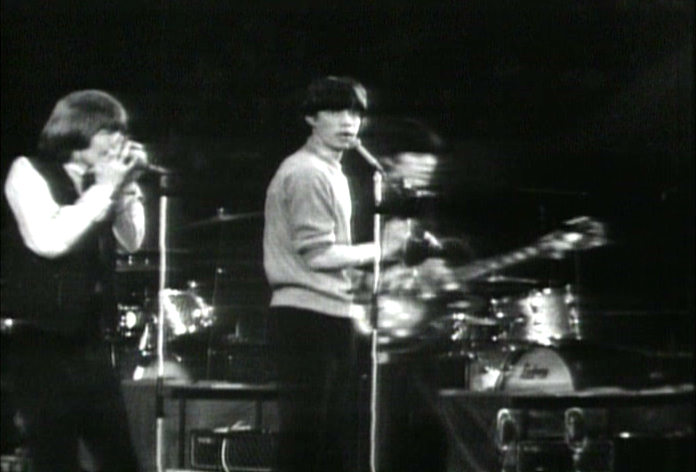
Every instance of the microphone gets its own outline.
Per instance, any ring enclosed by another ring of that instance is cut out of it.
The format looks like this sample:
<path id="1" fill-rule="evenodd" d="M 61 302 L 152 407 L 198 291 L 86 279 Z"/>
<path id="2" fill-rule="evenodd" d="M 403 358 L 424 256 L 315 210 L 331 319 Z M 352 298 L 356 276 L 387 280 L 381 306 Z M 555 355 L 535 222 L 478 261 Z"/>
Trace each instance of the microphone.
<path id="1" fill-rule="evenodd" d="M 384 174 L 385 170 L 379 162 L 376 157 L 373 156 L 362 144 L 360 140 L 356 138 L 354 144 L 354 149 L 374 168 L 380 172 Z"/>
<path id="2" fill-rule="evenodd" d="M 169 174 L 174 172 L 172 170 L 159 165 L 147 162 L 147 153 L 145 145 L 139 142 L 131 140 L 124 141 L 121 152 L 127 152 L 126 159 L 129 159 L 131 163 L 134 160 L 138 161 L 134 165 L 134 169 L 155 174 Z"/>
<path id="3" fill-rule="evenodd" d="M 160 174 L 170 174 L 174 172 L 173 170 L 165 167 L 150 163 L 144 163 L 136 166 L 136 169 L 151 173 Z"/>

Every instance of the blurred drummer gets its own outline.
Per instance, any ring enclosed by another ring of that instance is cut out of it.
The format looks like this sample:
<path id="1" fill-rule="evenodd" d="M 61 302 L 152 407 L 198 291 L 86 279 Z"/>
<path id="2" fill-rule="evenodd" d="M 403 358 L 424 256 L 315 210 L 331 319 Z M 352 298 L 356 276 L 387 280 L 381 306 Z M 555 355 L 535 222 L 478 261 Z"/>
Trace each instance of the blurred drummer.
<path id="1" fill-rule="evenodd" d="M 33 157 L 18 157 L 11 165 L 4 187 L 4 193 L 14 218 L 2 238 L 2 313 L 9 331 L 9 342 L 3 344 L 3 377 L 11 381 L 11 393 L 17 404 L 19 424 L 27 442 L 34 471 L 76 471 L 87 467 L 84 458 L 90 456 L 89 470 L 112 471 L 136 471 L 139 467 L 131 444 L 126 413 L 118 378 L 109 361 L 108 349 L 100 330 L 104 315 L 115 309 L 113 294 L 113 266 L 116 247 L 132 252 L 141 247 L 144 238 L 145 216 L 141 190 L 135 182 L 147 164 L 147 155 L 143 146 L 127 137 L 127 114 L 122 104 L 111 95 L 97 90 L 72 92 L 57 102 L 39 137 L 37 154 Z M 78 457 L 78 445 L 88 452 Z"/>

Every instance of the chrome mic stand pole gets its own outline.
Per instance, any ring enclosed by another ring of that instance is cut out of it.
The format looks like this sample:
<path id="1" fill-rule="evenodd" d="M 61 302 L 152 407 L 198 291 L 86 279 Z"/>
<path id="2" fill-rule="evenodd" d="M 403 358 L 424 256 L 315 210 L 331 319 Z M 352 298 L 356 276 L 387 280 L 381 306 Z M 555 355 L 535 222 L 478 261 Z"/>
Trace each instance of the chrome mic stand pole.
<path id="1" fill-rule="evenodd" d="M 383 178 L 385 170 L 380 163 L 361 143 L 359 139 L 354 144 L 354 148 L 375 171 L 373 176 L 375 208 L 373 227 L 373 238 L 375 249 L 375 254 L 373 268 L 373 284 L 371 298 L 370 324 L 371 332 L 370 338 L 371 344 L 371 371 L 370 394 L 370 440 L 369 463 L 371 472 L 377 472 L 377 442 L 378 436 L 377 432 L 378 420 L 378 368 L 379 361 L 378 342 L 378 321 L 379 316 L 378 299 L 381 279 L 382 245 L 382 227 L 381 206 L 383 199 Z"/>
<path id="2" fill-rule="evenodd" d="M 159 273 L 158 307 L 157 328 L 157 356 L 156 401 L 155 407 L 156 415 L 156 468 L 158 472 L 164 472 L 165 468 L 164 459 L 164 435 L 165 431 L 163 390 L 164 376 L 165 341 L 165 312 L 164 299 L 165 289 L 167 285 L 166 275 L 167 271 L 167 226 L 168 198 L 164 193 L 160 196 L 159 213 L 159 254 L 160 258 Z M 166 177 L 161 177 L 162 181 Z"/>
<path id="3" fill-rule="evenodd" d="M 382 220 L 380 206 L 382 201 L 383 176 L 379 169 L 374 172 L 373 180 L 374 186 L 375 209 L 373 225 L 375 252 L 373 268 L 373 283 L 371 301 L 370 323 L 371 331 L 371 373 L 370 396 L 370 452 L 369 456 L 371 472 L 377 472 L 377 442 L 378 436 L 377 432 L 378 414 L 378 366 L 379 362 L 378 355 L 378 327 L 379 315 L 378 300 L 381 278 L 382 244 Z"/>

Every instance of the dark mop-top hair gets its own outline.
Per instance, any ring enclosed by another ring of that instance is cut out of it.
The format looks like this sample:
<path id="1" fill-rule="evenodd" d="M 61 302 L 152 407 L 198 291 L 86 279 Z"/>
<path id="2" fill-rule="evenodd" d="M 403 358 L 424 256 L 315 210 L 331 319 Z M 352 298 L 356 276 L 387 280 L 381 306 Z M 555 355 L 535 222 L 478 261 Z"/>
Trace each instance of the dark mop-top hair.
<path id="1" fill-rule="evenodd" d="M 301 112 L 303 116 L 308 116 L 313 115 L 319 111 L 336 111 L 348 109 L 364 113 L 367 111 L 367 93 L 365 87 L 355 79 L 348 77 L 327 76 L 315 80 L 311 82 L 306 91 L 304 100 L 301 106 Z"/>
<path id="2" fill-rule="evenodd" d="M 105 92 L 97 90 L 84 90 L 70 93 L 57 102 L 39 137 L 38 146 L 38 157 L 62 163 L 70 159 L 73 151 L 88 148 L 91 138 L 101 130 L 126 132 L 127 126 L 127 114 L 124 107 L 116 98 Z"/>

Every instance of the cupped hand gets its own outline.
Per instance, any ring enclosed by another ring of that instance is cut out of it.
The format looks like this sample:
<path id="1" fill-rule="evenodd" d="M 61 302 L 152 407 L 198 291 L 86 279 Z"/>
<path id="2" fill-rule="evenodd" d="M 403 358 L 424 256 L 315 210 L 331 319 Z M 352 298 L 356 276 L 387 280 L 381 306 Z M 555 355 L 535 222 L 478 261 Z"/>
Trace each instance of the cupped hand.
<path id="1" fill-rule="evenodd" d="M 132 141 L 126 141 L 119 149 L 112 152 L 104 159 L 98 162 L 94 165 L 92 170 L 95 176 L 95 182 L 99 184 L 109 184 L 119 188 L 128 183 L 134 181 L 141 175 L 147 161 L 147 154 L 142 144 Z"/>

